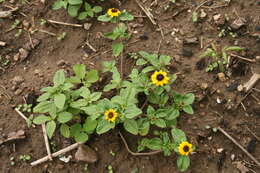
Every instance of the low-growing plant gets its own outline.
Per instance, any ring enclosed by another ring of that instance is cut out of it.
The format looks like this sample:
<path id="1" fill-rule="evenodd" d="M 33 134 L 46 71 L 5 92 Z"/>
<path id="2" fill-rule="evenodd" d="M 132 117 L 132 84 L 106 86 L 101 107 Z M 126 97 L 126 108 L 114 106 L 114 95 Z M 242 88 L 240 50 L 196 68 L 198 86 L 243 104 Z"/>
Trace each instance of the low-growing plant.
<path id="1" fill-rule="evenodd" d="M 64 32 L 62 33 L 57 36 L 57 40 L 60 41 L 64 40 L 66 38 L 67 34 L 68 33 Z"/>
<path id="2" fill-rule="evenodd" d="M 26 154 L 22 155 L 20 155 L 19 159 L 22 161 L 27 161 L 31 160 L 31 156 Z"/>
<path id="3" fill-rule="evenodd" d="M 160 129 L 156 137 L 151 139 L 145 138 L 139 142 L 138 152 L 142 151 L 146 148 L 153 150 L 162 150 L 166 156 L 176 152 L 179 156 L 177 163 L 180 170 L 183 171 L 187 169 L 190 163 L 188 155 L 194 150 L 193 144 L 188 143 L 185 134 L 182 130 L 176 128 L 177 119 L 183 111 L 189 114 L 193 114 L 192 104 L 195 98 L 193 94 L 183 94 L 173 91 L 171 85 L 176 79 L 176 75 L 171 75 L 168 70 L 167 66 L 171 64 L 171 57 L 166 55 L 151 54 L 140 50 L 135 57 L 135 66 L 126 78 L 122 79 L 114 61 L 105 61 L 103 64 L 103 73 L 112 74 L 111 80 L 106 83 L 103 89 L 95 89 L 94 84 L 99 81 L 99 75 L 97 70 L 86 70 L 85 65 L 79 64 L 73 66 L 74 75 L 66 78 L 64 70 L 59 70 L 55 73 L 52 86 L 45 87 L 40 91 L 45 92 L 36 100 L 40 103 L 33 109 L 34 113 L 39 113 L 33 121 L 36 124 L 46 123 L 46 130 L 50 139 L 58 126 L 61 134 L 67 138 L 73 137 L 77 142 L 86 142 L 91 134 L 96 133 L 100 135 L 120 126 L 128 132 L 134 135 L 147 136 L 154 126 Z M 109 91 L 112 95 L 108 98 L 104 97 L 104 93 Z M 168 133 L 167 129 L 171 129 L 172 138 Z"/>
<path id="4" fill-rule="evenodd" d="M 105 33 L 104 35 L 105 37 L 115 41 L 116 40 L 120 40 L 112 43 L 112 48 L 113 54 L 115 57 L 119 56 L 122 51 L 123 51 L 124 48 L 123 41 L 121 40 L 125 39 L 129 39 L 130 37 L 130 36 L 127 32 L 127 26 L 123 23 L 119 23 L 118 26 L 115 27 L 112 32 Z"/>
<path id="5" fill-rule="evenodd" d="M 108 9 L 107 13 L 98 17 L 98 20 L 104 22 L 109 22 L 116 23 L 120 21 L 131 21 L 135 18 L 132 15 L 125 10 L 121 11 L 119 9 L 115 8 L 112 8 Z"/>
<path id="6" fill-rule="evenodd" d="M 218 70 L 222 72 L 225 72 L 229 65 L 230 61 L 230 55 L 228 55 L 228 52 L 233 51 L 239 51 L 244 50 L 244 48 L 237 46 L 226 46 L 223 48 L 222 48 L 220 52 L 219 52 L 216 47 L 212 42 L 211 47 L 212 48 L 207 48 L 207 49 L 204 53 L 200 55 L 200 58 L 209 57 L 211 58 L 211 61 L 209 65 L 207 66 L 206 71 L 207 72 L 213 71 L 214 70 Z"/>
<path id="7" fill-rule="evenodd" d="M 75 17 L 76 17 L 80 20 L 83 20 L 87 18 L 87 17 L 91 17 L 91 18 L 95 16 L 95 14 L 99 13 L 102 11 L 102 7 L 100 6 L 96 6 L 92 7 L 89 3 L 82 0 L 59 0 L 55 2 L 52 7 L 53 10 L 57 10 L 63 8 L 67 10 L 70 16 Z"/>

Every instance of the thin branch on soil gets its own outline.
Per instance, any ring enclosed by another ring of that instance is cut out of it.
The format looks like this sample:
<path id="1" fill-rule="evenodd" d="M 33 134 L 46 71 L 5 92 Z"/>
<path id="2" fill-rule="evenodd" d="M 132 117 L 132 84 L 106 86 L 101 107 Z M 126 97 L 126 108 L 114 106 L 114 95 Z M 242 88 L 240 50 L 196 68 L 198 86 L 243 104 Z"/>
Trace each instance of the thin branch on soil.
<path id="1" fill-rule="evenodd" d="M 35 48 L 33 43 L 32 40 L 30 32 L 28 32 L 28 35 L 31 46 L 33 49 Z"/>
<path id="2" fill-rule="evenodd" d="M 218 130 L 222 133 L 229 139 L 237 146 L 250 158 L 260 167 L 260 162 L 252 155 L 244 148 L 232 137 L 223 129 L 220 127 L 218 127 Z"/>
<path id="3" fill-rule="evenodd" d="M 235 109 L 237 109 L 240 104 L 249 96 L 250 93 L 251 95 L 251 92 L 249 92 L 236 104 Z"/>
<path id="4" fill-rule="evenodd" d="M 172 19 L 180 14 L 185 11 L 189 9 L 190 8 L 184 8 L 176 12 L 172 15 L 169 17 L 167 17 L 161 20 L 167 20 Z"/>
<path id="5" fill-rule="evenodd" d="M 77 27 L 83 27 L 83 25 L 79 24 L 75 24 L 62 22 L 51 20 L 46 20 L 49 22 L 55 24 L 63 25 Z"/>
<path id="6" fill-rule="evenodd" d="M 86 41 L 85 43 L 93 52 L 97 52 L 97 50 L 88 42 L 90 41 Z"/>
<path id="7" fill-rule="evenodd" d="M 138 0 L 135 0 L 138 5 L 147 16 L 153 25 L 157 25 L 156 21 L 154 19 L 153 15 L 144 7 L 142 5 Z"/>
<path id="8" fill-rule="evenodd" d="M 260 138 L 253 132 L 251 130 L 248 126 L 246 126 L 247 130 L 260 142 Z"/>
<path id="9" fill-rule="evenodd" d="M 147 104 L 148 102 L 148 100 L 147 98 L 141 107 L 141 109 L 142 111 Z"/>
<path id="10" fill-rule="evenodd" d="M 4 86 L 0 85 L 0 87 L 5 91 L 2 91 L 2 93 L 7 99 L 11 100 L 11 96 L 7 93 L 6 88 Z"/>
<path id="11" fill-rule="evenodd" d="M 252 90 L 259 92 L 260 92 L 260 90 L 256 88 L 252 88 Z"/>
<path id="12" fill-rule="evenodd" d="M 211 1 L 209 0 L 207 0 L 205 1 L 200 4 L 195 8 L 194 13 L 196 11 L 205 4 Z"/>
<path id="13" fill-rule="evenodd" d="M 242 101 L 241 104 L 241 105 L 245 112 L 247 112 L 247 110 L 244 104 L 243 103 Z"/>
<path id="14" fill-rule="evenodd" d="M 40 29 L 37 29 L 37 31 L 48 34 L 52 36 L 57 36 L 57 34 L 44 30 Z"/>
<path id="15" fill-rule="evenodd" d="M 234 54 L 231 53 L 230 55 L 233 57 L 235 57 L 246 61 L 254 63 L 255 61 L 256 63 L 256 60 L 247 58 Z"/>
<path id="16" fill-rule="evenodd" d="M 203 49 L 203 36 L 201 36 L 200 41 L 200 48 Z"/>
<path id="17" fill-rule="evenodd" d="M 131 155 L 138 156 L 143 156 L 154 155 L 162 152 L 162 150 L 160 150 L 144 153 L 136 153 L 130 150 L 130 149 L 124 137 L 120 131 L 119 130 L 119 134 L 127 150 Z"/>
<path id="18" fill-rule="evenodd" d="M 78 146 L 82 143 L 76 143 L 74 144 L 73 144 L 67 147 L 52 154 L 52 156 L 53 158 L 65 153 L 75 149 L 79 147 Z M 46 156 L 42 158 L 31 163 L 31 166 L 35 166 L 42 163 L 47 161 L 49 160 L 49 156 Z"/>
<path id="19" fill-rule="evenodd" d="M 230 4 L 224 4 L 222 5 L 214 6 L 210 7 L 212 6 L 202 6 L 202 8 L 213 9 L 226 7 Z"/>
<path id="20" fill-rule="evenodd" d="M 50 147 L 48 138 L 46 130 L 46 126 L 44 122 L 42 125 L 42 129 L 45 143 L 46 148 L 49 159 L 50 160 L 52 160 L 52 157 Z"/>
<path id="21" fill-rule="evenodd" d="M 4 7 L 11 9 L 12 12 L 14 12 L 20 9 L 18 8 L 20 7 L 13 7 L 9 5 L 4 5 Z M 18 13 L 25 17 L 27 17 L 27 15 L 22 12 L 20 12 Z"/>
<path id="22" fill-rule="evenodd" d="M 157 54 L 161 53 L 160 52 L 161 45 L 163 40 L 163 38 L 162 38 L 159 43 L 158 50 L 157 49 Z"/>
<path id="23" fill-rule="evenodd" d="M 252 97 L 259 103 L 260 103 L 260 99 L 259 99 L 253 94 L 251 94 Z"/>
<path id="24" fill-rule="evenodd" d="M 255 84 L 257 83 L 260 78 L 260 74 L 254 73 L 248 82 L 247 82 L 243 85 L 245 93 L 246 92 L 247 92 L 252 89 Z"/>
<path id="25" fill-rule="evenodd" d="M 30 120 L 17 108 L 15 108 L 15 111 L 26 121 Z M 32 127 L 35 127 L 34 123 L 33 125 L 32 123 Z"/>

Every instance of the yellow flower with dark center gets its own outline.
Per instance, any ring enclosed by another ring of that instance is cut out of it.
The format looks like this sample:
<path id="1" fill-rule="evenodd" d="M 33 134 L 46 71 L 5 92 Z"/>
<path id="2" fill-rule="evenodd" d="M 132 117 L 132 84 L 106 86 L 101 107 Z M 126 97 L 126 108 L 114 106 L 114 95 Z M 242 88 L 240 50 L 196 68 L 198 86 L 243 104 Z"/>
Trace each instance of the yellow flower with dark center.
<path id="1" fill-rule="evenodd" d="M 105 119 L 110 122 L 115 122 L 117 117 L 118 117 L 118 113 L 113 109 L 110 109 L 106 111 L 105 114 Z"/>
<path id="2" fill-rule="evenodd" d="M 156 71 L 152 74 L 151 79 L 152 83 L 156 85 L 157 86 L 162 86 L 168 83 L 169 82 L 169 78 L 167 76 L 167 72 L 165 72 L 161 70 L 160 71 Z"/>
<path id="3" fill-rule="evenodd" d="M 107 12 L 107 14 L 111 17 L 118 17 L 121 13 L 122 12 L 118 9 L 114 8 L 110 8 Z"/>
<path id="4" fill-rule="evenodd" d="M 193 151 L 192 146 L 193 145 L 186 141 L 184 142 L 183 142 L 179 145 L 178 150 L 179 148 L 179 153 L 182 155 L 186 155 L 186 156 L 190 154 L 188 153 L 191 153 Z"/>

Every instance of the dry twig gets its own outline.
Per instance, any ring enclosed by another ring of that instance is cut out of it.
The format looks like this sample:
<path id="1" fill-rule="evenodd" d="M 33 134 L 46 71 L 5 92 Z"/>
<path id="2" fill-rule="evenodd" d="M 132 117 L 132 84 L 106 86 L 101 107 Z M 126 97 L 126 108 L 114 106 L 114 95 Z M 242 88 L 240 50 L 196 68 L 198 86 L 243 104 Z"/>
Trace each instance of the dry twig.
<path id="1" fill-rule="evenodd" d="M 256 60 L 247 58 L 245 58 L 241 56 L 234 54 L 231 53 L 230 55 L 233 57 L 235 57 L 246 61 L 254 63 L 255 61 L 256 63 Z"/>
<path id="2" fill-rule="evenodd" d="M 52 160 L 52 157 L 49 143 L 48 136 L 47 135 L 45 123 L 42 124 L 42 128 L 45 144 L 46 148 L 49 159 L 50 160 Z"/>
<path id="3" fill-rule="evenodd" d="M 244 148 L 232 137 L 223 129 L 220 127 L 218 127 L 218 130 L 223 134 L 229 139 L 237 146 L 250 158 L 260 167 L 260 162 L 252 155 Z"/>
<path id="4" fill-rule="evenodd" d="M 148 10 L 144 7 L 142 5 L 138 0 L 135 0 L 138 5 L 147 16 L 153 25 L 157 25 L 156 20 L 155 22 L 153 15 L 148 11 L 150 10 Z"/>
<path id="5" fill-rule="evenodd" d="M 51 20 L 46 20 L 49 22 L 55 24 L 63 25 L 77 27 L 83 27 L 83 25 L 79 24 L 75 24 L 62 22 Z"/>
<path id="6" fill-rule="evenodd" d="M 119 134 L 127 150 L 131 155 L 138 156 L 143 156 L 154 155 L 162 152 L 162 150 L 160 150 L 144 153 L 136 153 L 130 150 L 130 149 L 124 137 L 120 131 L 119 130 Z"/>
<path id="7" fill-rule="evenodd" d="M 15 111 L 26 121 L 30 120 L 17 108 L 15 108 Z M 33 125 L 32 123 L 32 127 L 35 127 L 34 123 Z"/>
<path id="8" fill-rule="evenodd" d="M 254 73 L 248 82 L 247 82 L 243 85 L 245 93 L 246 92 L 247 92 L 252 89 L 255 84 L 257 83 L 260 78 L 260 74 Z"/>
<path id="9" fill-rule="evenodd" d="M 78 148 L 78 146 L 82 143 L 76 143 L 74 144 L 73 144 L 67 147 L 52 154 L 52 156 L 53 158 L 65 153 L 77 148 Z M 42 158 L 31 163 L 31 166 L 35 166 L 42 163 L 47 161 L 49 160 L 49 156 L 46 156 Z"/>

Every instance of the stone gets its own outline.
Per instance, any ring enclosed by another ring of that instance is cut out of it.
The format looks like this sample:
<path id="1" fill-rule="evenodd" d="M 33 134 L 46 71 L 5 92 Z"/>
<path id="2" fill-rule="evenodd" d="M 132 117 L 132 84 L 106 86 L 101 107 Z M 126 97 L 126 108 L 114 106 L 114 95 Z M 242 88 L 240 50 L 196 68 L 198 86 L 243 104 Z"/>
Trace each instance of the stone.
<path id="1" fill-rule="evenodd" d="M 231 25 L 229 26 L 233 29 L 236 30 L 242 27 L 243 26 L 245 26 L 246 22 L 246 20 L 245 19 L 240 17 L 240 18 L 237 19 L 233 21 Z"/>
<path id="2" fill-rule="evenodd" d="M 202 9 L 201 8 L 200 14 L 200 18 L 205 18 L 207 15 L 207 13 Z"/>
<path id="3" fill-rule="evenodd" d="M 84 23 L 83 25 L 84 29 L 88 31 L 88 29 L 89 31 L 92 25 L 92 23 Z"/>
<path id="4" fill-rule="evenodd" d="M 13 93 L 17 96 L 19 95 L 24 91 L 22 89 L 18 89 Z"/>
<path id="5" fill-rule="evenodd" d="M 0 41 L 0 46 L 2 47 L 6 46 L 6 42 Z"/>
<path id="6" fill-rule="evenodd" d="M 12 80 L 12 84 L 17 86 L 18 85 L 24 82 L 24 78 L 20 76 L 15 76 Z"/>
<path id="7" fill-rule="evenodd" d="M 225 17 L 224 16 L 220 14 L 217 14 L 213 16 L 213 19 L 216 25 L 217 24 L 219 26 L 226 24 L 225 23 Z"/>
<path id="8" fill-rule="evenodd" d="M 13 60 L 17 62 L 18 61 L 20 60 L 20 53 L 18 53 L 14 55 Z"/>
<path id="9" fill-rule="evenodd" d="M 245 89 L 244 88 L 243 85 L 239 85 L 237 88 L 238 91 L 241 92 Z"/>
<path id="10" fill-rule="evenodd" d="M 81 144 L 78 148 L 77 152 L 75 154 L 75 158 L 77 161 L 81 161 L 89 163 L 93 163 L 97 161 L 98 159 L 97 155 L 95 151 L 89 147 L 83 144 Z"/>
<path id="11" fill-rule="evenodd" d="M 29 53 L 29 51 L 23 48 L 20 48 L 19 50 L 20 56 L 20 60 L 23 61 L 28 57 Z"/>
<path id="12" fill-rule="evenodd" d="M 218 148 L 217 151 L 219 153 L 221 153 L 225 150 L 222 148 Z"/>
<path id="13" fill-rule="evenodd" d="M 235 154 L 231 154 L 231 160 L 234 161 L 235 159 Z"/>
<path id="14" fill-rule="evenodd" d="M 199 42 L 198 38 L 196 37 L 193 37 L 189 38 L 185 38 L 184 40 L 184 44 L 198 44 Z"/>
<path id="15" fill-rule="evenodd" d="M 222 72 L 217 74 L 219 80 L 223 82 L 224 81 L 226 80 L 225 74 Z"/>
<path id="16" fill-rule="evenodd" d="M 208 84 L 207 83 L 203 83 L 200 85 L 201 89 L 206 90 L 208 88 Z"/>

